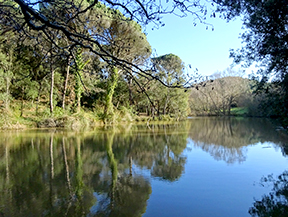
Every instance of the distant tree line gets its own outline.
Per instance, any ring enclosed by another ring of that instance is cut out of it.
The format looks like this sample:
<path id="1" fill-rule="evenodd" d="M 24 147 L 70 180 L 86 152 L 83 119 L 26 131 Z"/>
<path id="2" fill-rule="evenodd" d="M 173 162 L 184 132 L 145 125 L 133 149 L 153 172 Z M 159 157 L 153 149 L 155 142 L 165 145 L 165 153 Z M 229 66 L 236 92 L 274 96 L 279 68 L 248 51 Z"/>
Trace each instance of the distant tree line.
<path id="1" fill-rule="evenodd" d="M 191 90 L 189 99 L 189 103 L 192 115 L 201 115 L 224 116 L 238 115 L 242 116 L 259 117 L 279 118 L 285 128 L 287 126 L 286 113 L 285 115 L 286 108 L 283 106 L 286 100 L 283 88 L 283 83 L 279 81 L 258 80 L 253 77 L 248 79 L 240 77 L 242 72 L 235 72 L 229 68 L 222 72 L 217 72 L 212 75 L 213 81 L 202 85 L 200 84 Z"/>

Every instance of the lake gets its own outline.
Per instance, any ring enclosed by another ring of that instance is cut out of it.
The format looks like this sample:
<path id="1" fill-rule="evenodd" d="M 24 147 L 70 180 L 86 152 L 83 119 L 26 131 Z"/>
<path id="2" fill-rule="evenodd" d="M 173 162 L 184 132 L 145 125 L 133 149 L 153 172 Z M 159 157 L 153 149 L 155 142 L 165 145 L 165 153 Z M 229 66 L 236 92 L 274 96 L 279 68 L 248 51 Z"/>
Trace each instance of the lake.
<path id="1" fill-rule="evenodd" d="M 267 119 L 233 118 L 192 118 L 186 121 L 174 123 L 140 124 L 126 124 L 115 127 L 98 128 L 92 131 L 44 130 L 10 131 L 0 132 L 0 216 L 10 217 L 37 216 L 114 216 L 132 217 L 141 216 L 147 217 L 154 216 L 176 217 L 183 216 L 244 217 L 262 215 L 271 216 L 276 207 L 283 210 L 287 201 L 288 161 L 287 157 L 288 151 L 283 147 L 288 141 L 288 137 Z"/>

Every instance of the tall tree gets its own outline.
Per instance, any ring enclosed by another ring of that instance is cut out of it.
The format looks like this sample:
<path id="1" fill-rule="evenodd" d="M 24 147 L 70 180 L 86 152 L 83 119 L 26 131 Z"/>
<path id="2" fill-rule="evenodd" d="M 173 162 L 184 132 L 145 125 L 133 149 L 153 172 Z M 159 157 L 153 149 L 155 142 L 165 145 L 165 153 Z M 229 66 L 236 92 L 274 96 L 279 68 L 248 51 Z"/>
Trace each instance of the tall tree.
<path id="1" fill-rule="evenodd" d="M 0 100 L 4 101 L 4 106 L 6 110 L 9 110 L 10 106 L 11 95 L 10 93 L 11 81 L 14 75 L 13 74 L 14 51 L 15 46 L 12 45 L 13 41 L 11 43 L 11 38 L 3 41 L 3 39 L 0 41 L 5 42 L 0 47 Z"/>
<path id="2" fill-rule="evenodd" d="M 90 61 L 88 60 L 85 62 L 84 62 L 82 57 L 82 53 L 81 49 L 79 49 L 76 57 L 75 64 L 76 65 L 75 72 L 75 86 L 76 104 L 77 112 L 80 112 L 81 104 L 81 98 L 84 91 L 83 84 L 83 73 L 82 71 L 87 63 Z"/>
<path id="3" fill-rule="evenodd" d="M 79 45 L 98 56 L 105 62 L 115 64 L 133 72 L 141 76 L 149 76 L 152 78 L 157 79 L 140 67 L 129 61 L 121 56 L 117 56 L 103 43 L 106 39 L 98 35 L 98 29 L 96 33 L 96 26 L 89 23 L 101 23 L 95 16 L 92 18 L 87 15 L 96 11 L 104 5 L 113 10 L 118 10 L 122 12 L 124 16 L 145 26 L 149 23 L 153 23 L 157 26 L 163 25 L 161 19 L 162 15 L 170 13 L 185 17 L 189 14 L 195 16 L 198 21 L 204 23 L 207 15 L 207 9 L 212 4 L 195 0 L 187 0 L 177 1 L 175 0 L 163 2 L 161 0 L 141 2 L 137 0 L 130 1 L 126 0 L 122 2 L 106 0 L 101 1 L 101 3 L 97 0 L 84 1 L 62 0 L 51 1 L 43 0 L 38 1 L 24 0 L 0 0 L 1 32 L 4 33 L 13 29 L 23 36 L 33 36 L 41 45 L 42 41 L 38 37 L 42 37 L 54 44 L 58 49 L 68 53 L 73 52 L 73 48 Z M 64 45 L 56 42 L 59 38 L 68 41 L 70 45 Z M 99 15 L 99 18 L 107 17 L 107 14 Z M 167 85 L 164 81 L 163 84 Z"/>
<path id="4" fill-rule="evenodd" d="M 167 54 L 162 56 L 151 59 L 155 67 L 155 76 L 160 77 L 160 79 L 166 83 L 171 87 L 176 87 L 180 85 L 184 85 L 186 81 L 184 70 L 185 68 L 184 63 L 177 55 L 173 54 Z M 159 92 L 157 92 L 158 97 L 157 101 L 158 107 L 158 116 L 160 113 L 160 107 L 162 111 L 163 116 L 167 113 L 168 107 L 172 105 L 173 100 L 176 101 L 181 98 L 175 89 L 163 87 Z M 188 100 L 188 99 L 186 95 L 182 90 L 180 95 Z M 184 109 L 183 113 L 185 111 L 186 107 Z"/>
<path id="5" fill-rule="evenodd" d="M 106 8 L 99 10 L 99 15 L 103 15 L 103 9 L 107 15 L 97 27 L 98 28 L 95 32 L 97 36 L 102 38 L 104 44 L 107 50 L 113 54 L 113 56 L 118 58 L 122 57 L 128 63 L 139 62 L 146 59 L 150 56 L 151 52 L 151 47 L 146 38 L 146 35 L 142 31 L 141 26 L 134 21 L 132 21 L 125 17 L 120 11 L 116 10 L 109 10 Z M 105 98 L 104 115 L 104 121 L 109 119 L 113 120 L 114 113 L 112 101 L 114 92 L 118 82 L 120 76 L 124 74 L 129 74 L 130 76 L 134 76 L 131 72 L 131 70 L 119 65 L 112 59 L 108 66 L 106 68 L 108 75 L 107 90 Z"/>

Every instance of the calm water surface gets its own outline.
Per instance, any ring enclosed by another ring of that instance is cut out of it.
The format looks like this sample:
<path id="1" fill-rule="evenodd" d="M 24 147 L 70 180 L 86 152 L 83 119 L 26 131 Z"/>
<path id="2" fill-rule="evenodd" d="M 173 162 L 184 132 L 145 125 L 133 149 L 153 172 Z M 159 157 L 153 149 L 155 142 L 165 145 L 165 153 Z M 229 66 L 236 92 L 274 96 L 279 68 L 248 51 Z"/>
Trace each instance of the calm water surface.
<path id="1" fill-rule="evenodd" d="M 250 119 L 197 118 L 175 124 L 135 125 L 129 124 L 115 128 L 99 128 L 92 132 L 76 132 L 55 130 L 43 131 L 0 132 L 0 216 L 10 217 L 37 216 L 120 216 L 126 217 L 149 216 L 196 216 L 230 217 L 261 216 L 278 216 L 287 214 L 288 168 L 287 150 L 281 147 L 288 143 L 288 137 L 272 125 L 269 121 L 261 119 Z"/>

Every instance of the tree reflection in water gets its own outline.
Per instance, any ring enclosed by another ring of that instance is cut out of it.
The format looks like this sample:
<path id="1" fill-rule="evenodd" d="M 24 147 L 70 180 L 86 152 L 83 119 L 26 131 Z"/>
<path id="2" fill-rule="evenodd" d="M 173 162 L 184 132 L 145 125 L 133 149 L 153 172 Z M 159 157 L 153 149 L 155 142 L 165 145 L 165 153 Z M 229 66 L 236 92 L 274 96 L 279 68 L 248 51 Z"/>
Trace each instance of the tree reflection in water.
<path id="1" fill-rule="evenodd" d="M 148 126 L 124 126 L 123 128 L 99 129 L 90 133 L 72 132 L 61 131 L 49 132 L 36 131 L 32 133 L 1 133 L 0 156 L 0 215 L 17 217 L 28 216 L 116 216 L 134 217 L 141 216 L 146 212 L 147 203 L 152 191 L 150 182 L 154 178 L 170 182 L 178 181 L 183 173 L 187 160 L 185 153 L 188 137 L 194 141 L 193 145 L 209 153 L 217 160 L 223 160 L 228 163 L 241 162 L 246 159 L 245 146 L 262 141 L 274 141 L 279 144 L 279 138 L 264 129 L 271 129 L 265 121 L 249 121 L 233 119 L 207 119 L 203 118 L 175 124 L 157 124 Z M 278 183 L 280 191 L 275 186 L 273 198 L 288 190 Z M 260 212 L 260 205 L 265 203 L 260 201 L 250 210 L 251 214 Z M 287 195 L 283 193 L 281 198 L 286 198 L 287 203 Z M 273 197 L 268 194 L 266 202 Z M 287 179 L 287 172 L 281 177 Z M 280 143 L 286 143 L 284 138 Z"/>
<path id="2" fill-rule="evenodd" d="M 186 138 L 187 140 L 187 134 L 175 136 L 174 134 L 168 134 L 167 131 L 165 124 L 163 127 L 164 131 L 164 137 L 162 137 L 164 146 L 161 153 L 160 151 L 157 157 L 156 155 L 155 163 L 151 172 L 151 176 L 157 177 L 163 180 L 171 181 L 172 182 L 178 180 L 181 176 L 184 170 L 184 167 L 186 162 L 186 158 L 182 153 L 183 151 L 186 147 L 187 143 Z"/>
<path id="3" fill-rule="evenodd" d="M 249 209 L 249 214 L 254 217 L 287 217 L 288 215 L 288 171 L 286 170 L 280 175 L 276 178 L 273 177 L 273 175 L 270 175 L 261 179 L 260 183 L 262 186 L 266 186 L 266 185 L 270 186 L 272 184 L 273 187 L 270 193 L 266 195 L 262 196 L 262 200 L 255 201 L 253 205 L 254 206 Z M 288 146 L 284 144 L 282 144 L 282 152 L 283 156 L 287 156 L 288 152 Z"/>
<path id="4" fill-rule="evenodd" d="M 281 175 L 279 175 L 276 179 L 271 175 L 262 179 L 261 182 L 263 185 L 271 183 L 273 184 L 273 188 L 271 192 L 267 195 L 263 195 L 262 200 L 256 201 L 255 201 L 253 205 L 254 206 L 249 209 L 249 214 L 254 217 L 258 216 L 261 217 L 287 217 L 288 215 L 288 171 L 284 171 Z"/>
<path id="5" fill-rule="evenodd" d="M 131 167 L 132 162 L 126 164 L 126 158 L 122 158 L 125 154 L 126 148 L 116 149 L 118 153 L 114 154 L 117 143 L 121 137 L 118 133 L 117 139 L 114 132 L 96 134 L 96 136 L 85 136 L 75 133 L 67 134 L 63 132 L 57 133 L 52 132 L 50 133 L 36 133 L 31 137 L 24 134 L 17 137 L 7 136 L 0 145 L 0 215 L 17 217 L 28 216 L 121 216 L 141 216 L 146 211 L 147 201 L 152 191 L 149 180 L 132 172 Z M 103 196 L 99 198 L 95 198 L 95 193 Z M 97 206 L 97 210 L 92 210 Z"/>
<path id="6" fill-rule="evenodd" d="M 149 181 L 142 176 L 135 174 L 131 174 L 131 169 L 127 170 L 118 170 L 118 166 L 123 167 L 130 167 L 130 163 L 126 165 L 124 159 L 117 159 L 114 154 L 113 145 L 117 145 L 117 138 L 115 135 L 114 129 L 109 133 L 105 133 L 102 138 L 104 143 L 107 155 L 108 164 L 111 172 L 104 174 L 102 181 L 102 186 L 106 186 L 104 191 L 102 190 L 98 191 L 98 196 L 99 200 L 97 204 L 91 209 L 93 211 L 87 216 L 97 216 L 134 217 L 141 216 L 145 213 L 148 199 L 152 191 Z M 122 163 L 118 163 L 119 160 Z"/>
<path id="7" fill-rule="evenodd" d="M 216 161 L 222 160 L 229 164 L 240 163 L 246 161 L 247 150 L 246 146 L 264 142 L 272 142 L 281 145 L 281 139 L 287 142 L 287 136 L 280 135 L 280 132 L 274 132 L 271 122 L 265 119 L 243 118 L 224 118 L 196 118 L 192 121 L 195 123 L 190 125 L 189 136 L 192 141 L 193 139 L 194 146 L 201 148 L 203 151 L 208 152 Z"/>

